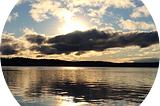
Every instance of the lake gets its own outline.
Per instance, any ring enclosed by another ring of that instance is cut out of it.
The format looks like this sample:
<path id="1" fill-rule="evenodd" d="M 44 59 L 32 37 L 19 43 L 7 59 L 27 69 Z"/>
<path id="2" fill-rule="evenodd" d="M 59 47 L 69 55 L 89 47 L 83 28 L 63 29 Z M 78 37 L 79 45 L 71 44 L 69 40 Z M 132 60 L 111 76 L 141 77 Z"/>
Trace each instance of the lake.
<path id="1" fill-rule="evenodd" d="M 6 81 L 11 92 L 14 96 L 21 106 L 139 106 L 145 98 L 149 92 L 152 86 L 156 76 L 158 68 L 129 68 L 115 67 L 117 68 L 111 67 L 2 67 L 4 77 Z"/>

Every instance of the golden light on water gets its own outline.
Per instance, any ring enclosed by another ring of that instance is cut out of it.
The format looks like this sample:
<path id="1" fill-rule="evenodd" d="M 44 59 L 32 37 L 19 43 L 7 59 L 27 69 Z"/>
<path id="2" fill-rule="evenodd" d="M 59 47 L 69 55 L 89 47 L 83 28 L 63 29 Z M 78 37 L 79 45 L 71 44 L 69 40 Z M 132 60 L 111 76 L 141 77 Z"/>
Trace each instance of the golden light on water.
<path id="1" fill-rule="evenodd" d="M 73 97 L 69 96 L 71 97 L 65 96 L 63 96 L 59 98 L 62 100 L 62 101 L 60 106 L 81 106 L 88 103 L 85 102 L 81 102 L 75 103 L 73 99 L 75 98 Z"/>
<path id="2" fill-rule="evenodd" d="M 76 67 L 65 67 L 65 69 L 74 70 L 79 69 Z"/>

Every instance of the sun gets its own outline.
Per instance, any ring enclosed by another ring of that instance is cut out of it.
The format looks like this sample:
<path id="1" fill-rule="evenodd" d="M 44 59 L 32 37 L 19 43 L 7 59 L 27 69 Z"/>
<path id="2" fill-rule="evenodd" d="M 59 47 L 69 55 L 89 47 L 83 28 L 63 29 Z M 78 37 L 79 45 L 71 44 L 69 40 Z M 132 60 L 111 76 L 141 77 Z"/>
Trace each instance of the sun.
<path id="1" fill-rule="evenodd" d="M 79 23 L 72 22 L 70 23 L 69 23 L 65 26 L 58 30 L 62 31 L 63 34 L 66 34 L 77 30 L 80 31 L 84 31 L 90 29 L 85 27 Z"/>
<path id="2" fill-rule="evenodd" d="M 89 29 L 90 28 L 85 27 L 85 26 L 78 22 L 73 22 L 72 19 L 73 14 L 69 13 L 64 13 L 66 14 L 63 14 L 65 22 L 67 23 L 67 25 L 61 28 L 58 29 L 62 32 L 62 34 L 72 33 L 71 32 L 78 30 L 79 31 L 85 31 Z"/>

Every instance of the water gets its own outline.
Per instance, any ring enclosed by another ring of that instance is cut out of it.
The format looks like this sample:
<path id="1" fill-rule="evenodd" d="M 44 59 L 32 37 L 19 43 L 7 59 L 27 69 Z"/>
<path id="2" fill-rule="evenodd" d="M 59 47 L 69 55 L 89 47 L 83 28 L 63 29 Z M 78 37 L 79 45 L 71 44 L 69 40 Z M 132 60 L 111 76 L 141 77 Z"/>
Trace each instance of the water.
<path id="1" fill-rule="evenodd" d="M 6 81 L 10 90 L 14 96 L 16 100 L 20 103 L 21 106 L 139 106 L 144 99 L 147 95 L 151 88 L 155 79 L 158 68 L 124 68 L 102 67 L 97 67 L 99 68 L 93 67 L 2 67 L 3 73 Z"/>

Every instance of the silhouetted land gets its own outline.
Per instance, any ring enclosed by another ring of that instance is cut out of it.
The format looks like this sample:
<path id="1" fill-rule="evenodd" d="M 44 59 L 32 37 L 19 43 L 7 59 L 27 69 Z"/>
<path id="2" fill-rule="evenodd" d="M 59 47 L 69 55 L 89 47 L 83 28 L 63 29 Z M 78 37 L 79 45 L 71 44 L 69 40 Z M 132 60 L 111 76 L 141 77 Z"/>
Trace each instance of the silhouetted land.
<path id="1" fill-rule="evenodd" d="M 113 63 L 109 62 L 97 61 L 66 61 L 62 60 L 48 59 L 37 59 L 21 58 L 1 58 L 1 65 L 4 66 L 71 66 L 88 67 L 157 67 L 159 66 L 159 62 L 143 63 Z"/>

